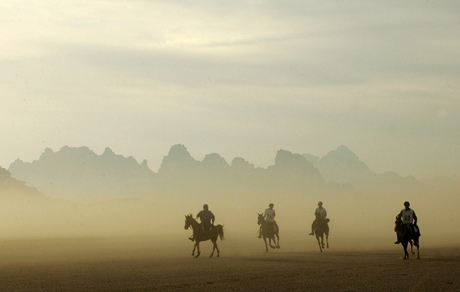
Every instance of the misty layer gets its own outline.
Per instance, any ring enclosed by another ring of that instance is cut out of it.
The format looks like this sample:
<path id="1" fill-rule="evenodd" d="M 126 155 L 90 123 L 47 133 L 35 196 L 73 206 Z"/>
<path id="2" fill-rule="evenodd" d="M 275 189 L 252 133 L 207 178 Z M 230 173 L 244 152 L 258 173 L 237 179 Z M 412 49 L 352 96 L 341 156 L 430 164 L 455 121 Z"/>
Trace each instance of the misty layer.
<path id="1" fill-rule="evenodd" d="M 183 145 L 173 145 L 156 173 L 149 169 L 145 161 L 140 164 L 133 158 L 117 155 L 108 148 L 99 156 L 86 147 L 74 148 L 65 146 L 56 153 L 47 148 L 39 159 L 30 163 L 17 160 L 9 166 L 9 170 L 0 169 L 1 231 L 2 237 L 21 237 L 110 236 L 166 234 L 185 237 L 191 234 L 183 230 L 184 214 L 196 214 L 206 202 L 216 216 L 216 224 L 223 224 L 228 238 L 246 235 L 256 237 L 257 225 L 257 213 L 263 211 L 270 202 L 274 202 L 281 236 L 306 239 L 317 203 L 322 200 L 330 218 L 331 241 L 345 247 L 352 246 L 362 238 L 377 242 L 394 240 L 393 224 L 395 215 L 403 208 L 402 203 L 408 199 L 419 217 L 419 224 L 423 231 L 422 240 L 430 241 L 441 235 L 450 242 L 457 242 L 460 236 L 456 230 L 460 217 L 454 208 L 458 203 L 459 183 L 448 179 L 436 179 L 421 181 L 411 177 L 404 178 L 392 172 L 377 174 L 373 172 L 348 148 L 341 146 L 321 158 L 306 154 L 294 154 L 285 150 L 278 150 L 274 165 L 260 169 L 242 158 L 234 158 L 230 165 L 218 154 L 209 154 L 201 161 L 194 159 Z M 440 208 L 444 216 L 439 216 Z"/>

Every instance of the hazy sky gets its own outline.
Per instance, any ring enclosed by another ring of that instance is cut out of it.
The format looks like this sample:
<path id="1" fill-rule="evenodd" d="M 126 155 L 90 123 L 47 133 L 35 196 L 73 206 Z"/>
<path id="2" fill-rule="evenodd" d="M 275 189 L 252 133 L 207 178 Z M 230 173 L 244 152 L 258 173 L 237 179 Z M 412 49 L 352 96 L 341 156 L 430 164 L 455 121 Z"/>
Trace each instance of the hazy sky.
<path id="1" fill-rule="evenodd" d="M 139 161 L 147 159 L 152 170 L 157 171 L 162 158 L 173 144 L 183 143 L 195 158 L 202 159 L 206 153 L 217 152 L 229 162 L 238 155 L 260 167 L 271 165 L 278 149 L 321 156 L 343 144 L 349 147 L 375 172 L 391 170 L 403 175 L 427 176 L 444 175 L 460 177 L 460 1 L 107 1 L 44 1 L 0 1 L 0 113 L 2 125 L 0 132 L 0 166 L 7 168 L 17 157 L 29 162 L 37 158 L 47 146 L 56 151 L 63 146 L 88 146 L 100 155 L 106 146 L 125 156 L 132 156 Z"/>

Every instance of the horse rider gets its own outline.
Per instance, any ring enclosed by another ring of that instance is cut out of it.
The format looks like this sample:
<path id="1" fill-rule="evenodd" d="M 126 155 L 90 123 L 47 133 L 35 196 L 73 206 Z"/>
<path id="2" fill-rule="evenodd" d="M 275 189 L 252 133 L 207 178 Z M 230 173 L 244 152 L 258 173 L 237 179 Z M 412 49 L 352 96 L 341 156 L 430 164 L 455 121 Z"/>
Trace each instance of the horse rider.
<path id="1" fill-rule="evenodd" d="M 415 213 L 415 211 L 410 208 L 410 203 L 407 201 L 403 203 L 405 208 L 401 210 L 401 212 L 397 215 L 397 219 L 402 221 L 407 227 L 408 230 L 414 235 L 417 231 L 420 235 L 419 229 L 417 225 L 417 217 Z M 401 242 L 401 238 L 402 234 L 400 232 L 396 232 L 397 234 L 397 241 L 393 243 L 395 244 L 399 244 Z"/>
<path id="2" fill-rule="evenodd" d="M 214 224 L 215 218 L 214 214 L 210 211 L 208 206 L 209 205 L 205 204 L 203 206 L 203 210 L 202 210 L 198 213 L 196 217 L 200 219 L 204 235 L 208 235 L 210 232 Z M 189 239 L 193 241 L 194 239 L 193 234 Z"/>
<path id="3" fill-rule="evenodd" d="M 311 233 L 308 235 L 314 235 L 314 231 L 317 229 L 320 224 L 323 224 L 327 226 L 326 218 L 327 216 L 327 212 L 325 208 L 323 208 L 323 204 L 320 200 L 320 202 L 318 202 L 318 207 L 315 211 L 314 216 L 315 214 L 315 219 L 312 224 L 311 229 Z"/>
<path id="4" fill-rule="evenodd" d="M 269 206 L 270 207 L 266 209 L 264 213 L 264 217 L 265 221 L 269 223 L 269 225 L 275 234 L 278 229 L 278 226 L 275 220 L 273 219 L 276 217 L 276 213 L 274 209 L 273 210 L 274 204 L 270 202 Z M 262 224 L 259 229 L 259 234 L 258 238 L 260 238 L 262 237 L 261 233 L 262 229 Z"/>

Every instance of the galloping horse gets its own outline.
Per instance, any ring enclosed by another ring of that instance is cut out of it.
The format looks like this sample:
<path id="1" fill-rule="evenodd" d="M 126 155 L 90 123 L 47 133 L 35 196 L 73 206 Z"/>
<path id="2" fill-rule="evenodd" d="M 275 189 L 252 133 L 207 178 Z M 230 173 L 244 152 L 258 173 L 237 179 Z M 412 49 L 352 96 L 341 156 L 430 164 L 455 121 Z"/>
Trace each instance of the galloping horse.
<path id="1" fill-rule="evenodd" d="M 217 241 L 218 235 L 222 241 L 224 238 L 223 226 L 221 225 L 213 226 L 210 232 L 205 235 L 202 225 L 195 220 L 191 214 L 189 215 L 185 215 L 185 224 L 184 229 L 186 230 L 192 227 L 193 231 L 193 236 L 196 243 L 195 244 L 192 253 L 193 257 L 195 254 L 195 249 L 197 249 L 196 259 L 200 256 L 200 250 L 199 243 L 202 241 L 211 240 L 213 244 L 213 249 L 210 257 L 213 257 L 215 249 L 217 252 L 217 257 L 219 257 L 220 253 L 219 249 L 217 245 Z"/>
<path id="2" fill-rule="evenodd" d="M 326 236 L 326 245 L 328 249 L 329 247 L 328 239 L 329 233 L 329 228 L 328 224 L 330 221 L 331 220 L 327 218 L 323 221 L 319 221 L 315 230 L 315 233 L 318 244 L 319 247 L 321 252 L 322 252 L 325 246 L 324 241 L 324 233 Z"/>
<path id="3" fill-rule="evenodd" d="M 404 260 L 409 259 L 409 254 L 407 250 L 408 243 L 410 243 L 411 247 L 411 252 L 414 256 L 415 253 L 413 249 L 414 244 L 417 248 L 417 258 L 418 260 L 420 258 L 419 253 L 419 243 L 420 231 L 418 230 L 413 233 L 410 229 L 411 227 L 406 224 L 404 224 L 401 218 L 397 217 L 396 216 L 395 226 L 395 230 L 400 236 L 400 240 L 404 250 Z"/>
<path id="4" fill-rule="evenodd" d="M 276 228 L 271 222 L 267 222 L 264 218 L 263 214 L 258 214 L 258 220 L 257 224 L 260 225 L 262 230 L 261 233 L 263 237 L 265 244 L 266 250 L 266 254 L 268 251 L 268 245 L 272 248 L 273 250 L 275 247 L 278 249 L 280 248 L 279 241 L 279 228 Z M 270 240 L 267 246 L 267 238 Z M 272 239 L 275 246 L 273 246 L 271 242 L 272 242 Z M 277 241 L 275 238 L 276 235 Z"/>

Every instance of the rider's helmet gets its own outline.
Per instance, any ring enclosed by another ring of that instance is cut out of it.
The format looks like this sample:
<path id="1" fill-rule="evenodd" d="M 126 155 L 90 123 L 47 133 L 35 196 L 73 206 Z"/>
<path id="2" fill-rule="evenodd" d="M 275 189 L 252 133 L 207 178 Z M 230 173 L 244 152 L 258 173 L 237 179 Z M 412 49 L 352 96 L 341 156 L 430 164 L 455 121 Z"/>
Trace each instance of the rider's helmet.
<path id="1" fill-rule="evenodd" d="M 204 204 L 203 207 L 204 210 L 208 210 L 208 205 L 206 204 Z"/>
<path id="2" fill-rule="evenodd" d="M 273 207 L 274 205 L 275 204 L 271 203 L 270 202 L 269 207 Z"/>
<path id="3" fill-rule="evenodd" d="M 404 206 L 408 206 L 406 207 L 410 206 L 410 204 L 407 200 L 405 203 L 404 201 Z"/>
<path id="4" fill-rule="evenodd" d="M 318 205 L 323 205 L 322 201 L 320 201 L 319 200 Z"/>

